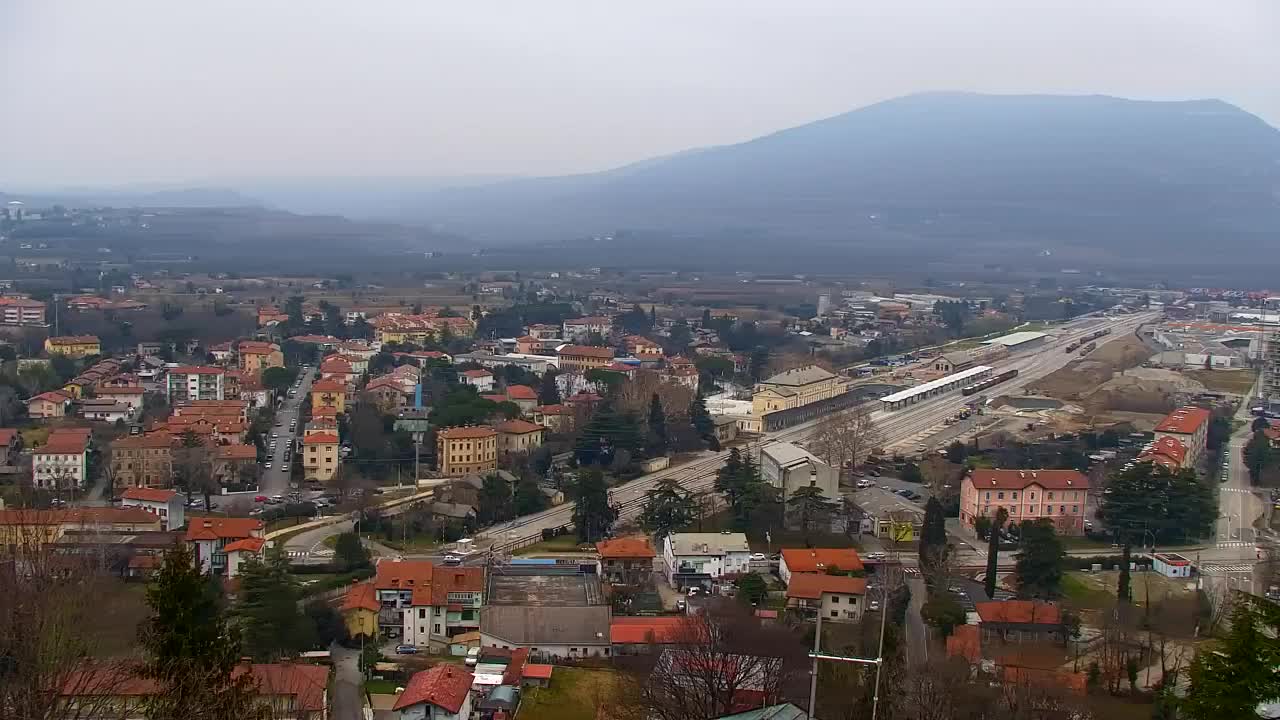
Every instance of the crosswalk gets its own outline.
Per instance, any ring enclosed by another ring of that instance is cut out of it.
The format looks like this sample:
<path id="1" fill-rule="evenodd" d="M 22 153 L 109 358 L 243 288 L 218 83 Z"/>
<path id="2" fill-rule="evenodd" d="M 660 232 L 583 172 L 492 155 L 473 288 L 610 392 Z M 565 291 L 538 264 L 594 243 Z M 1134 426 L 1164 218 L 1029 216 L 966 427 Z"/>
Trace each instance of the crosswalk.
<path id="1" fill-rule="evenodd" d="M 1205 574 L 1217 574 L 1244 573 L 1253 571 L 1253 566 L 1245 564 L 1203 564 L 1200 571 Z"/>
<path id="2" fill-rule="evenodd" d="M 1220 487 L 1220 492 L 1234 492 L 1238 493 L 1251 494 L 1252 490 L 1248 488 L 1228 487 Z"/>
<path id="3" fill-rule="evenodd" d="M 1217 542 L 1215 547 L 1222 548 L 1230 548 L 1249 547 L 1255 544 L 1251 542 L 1231 541 L 1227 542 Z"/>

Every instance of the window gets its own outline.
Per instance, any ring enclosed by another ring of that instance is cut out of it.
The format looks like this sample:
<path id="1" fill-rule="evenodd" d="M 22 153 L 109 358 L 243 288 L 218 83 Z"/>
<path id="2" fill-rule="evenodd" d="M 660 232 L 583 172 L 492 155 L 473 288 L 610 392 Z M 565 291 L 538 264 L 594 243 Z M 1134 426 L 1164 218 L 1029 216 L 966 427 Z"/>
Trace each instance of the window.
<path id="1" fill-rule="evenodd" d="M 837 610 L 831 610 L 830 612 L 830 616 L 834 618 L 839 616 L 839 611 Z"/>
<path id="2" fill-rule="evenodd" d="M 1054 494 L 1053 492 L 1049 492 L 1047 497 L 1048 497 L 1049 500 L 1053 500 L 1054 498 Z"/>
<path id="3" fill-rule="evenodd" d="M 832 604 L 838 604 L 840 599 L 841 598 L 837 595 L 833 595 L 832 598 Z"/>
<path id="4" fill-rule="evenodd" d="M 426 609 L 424 608 L 419 608 L 418 613 L 419 620 L 420 619 L 425 619 L 426 617 Z"/>
<path id="5" fill-rule="evenodd" d="M 442 634 L 442 628 L 441 624 L 438 623 L 434 625 L 434 631 L 437 635 Z"/>
<path id="6" fill-rule="evenodd" d="M 1030 498 L 1031 500 L 1035 500 L 1036 498 L 1036 496 L 1034 492 L 1031 492 L 1030 494 Z"/>
<path id="7" fill-rule="evenodd" d="M 1072 508 L 1072 513 L 1074 514 L 1078 514 L 1079 510 L 1077 505 L 1073 505 Z"/>
<path id="8" fill-rule="evenodd" d="M 1065 505 L 1061 505 L 1060 507 L 1059 505 L 1059 513 L 1061 514 L 1065 514 L 1066 512 L 1066 507 Z"/>
<path id="9" fill-rule="evenodd" d="M 1011 493 L 1011 499 L 1016 500 L 1018 499 L 1018 494 L 1016 491 Z"/>
<path id="10" fill-rule="evenodd" d="M 1002 491 L 997 493 L 997 499 L 1004 499 L 1004 492 Z"/>
<path id="11" fill-rule="evenodd" d="M 989 500 L 991 499 L 991 492 L 987 491 L 989 492 L 986 492 L 986 499 Z"/>

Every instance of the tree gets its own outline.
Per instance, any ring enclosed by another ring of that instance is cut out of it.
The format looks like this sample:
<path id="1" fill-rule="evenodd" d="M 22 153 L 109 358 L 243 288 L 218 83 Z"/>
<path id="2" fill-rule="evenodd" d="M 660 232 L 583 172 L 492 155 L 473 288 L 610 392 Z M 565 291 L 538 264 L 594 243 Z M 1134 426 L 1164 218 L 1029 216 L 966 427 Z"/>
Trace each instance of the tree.
<path id="1" fill-rule="evenodd" d="M 714 424 L 706 407 L 705 399 L 699 391 L 695 396 L 689 410 L 689 418 L 690 422 L 700 437 L 705 438 L 714 435 Z"/>
<path id="2" fill-rule="evenodd" d="M 736 599 L 741 603 L 748 606 L 754 606 L 763 602 L 767 596 L 768 591 L 766 581 L 757 573 L 751 572 L 738 579 L 736 586 Z"/>
<path id="3" fill-rule="evenodd" d="M 298 374 L 297 368 L 271 367 L 262 371 L 262 386 L 268 390 L 275 392 L 280 392 L 287 391 L 293 384 Z"/>
<path id="4" fill-rule="evenodd" d="M 1256 433 L 1262 431 L 1264 431 L 1270 427 L 1270 422 L 1265 416 L 1257 416 L 1251 424 L 1251 432 Z"/>
<path id="5" fill-rule="evenodd" d="M 579 540 L 585 543 L 593 543 L 607 536 L 619 513 L 610 503 L 608 488 L 602 471 L 594 466 L 578 470 L 576 480 L 571 487 L 571 493 L 575 502 L 572 516 Z"/>
<path id="6" fill-rule="evenodd" d="M 1141 462 L 1112 476 L 1108 486 L 1110 492 L 1103 495 L 1100 515 L 1121 540 L 1140 541 L 1149 534 L 1158 542 L 1178 538 L 1203 538 L 1211 535 L 1217 515 L 1217 492 L 1199 479 L 1194 469 L 1186 468 L 1171 472 L 1166 468 L 1147 462 Z M 1082 490 L 1078 501 L 1084 502 Z"/>
<path id="7" fill-rule="evenodd" d="M 482 525 L 488 525 L 513 518 L 513 501 L 511 489 L 507 481 L 495 473 L 484 476 L 478 499 L 477 520 Z"/>
<path id="8" fill-rule="evenodd" d="M 1015 571 L 1017 579 L 1019 597 L 1026 599 L 1054 600 L 1060 596 L 1064 562 L 1066 555 L 1060 540 L 1057 536 L 1052 521 L 1046 518 L 1041 518 L 1034 521 L 1024 521 L 1021 526 L 1019 551 L 1016 557 Z"/>
<path id="9" fill-rule="evenodd" d="M 534 477 L 527 475 L 520 478 L 515 485 L 513 503 L 514 501 L 514 514 L 518 517 L 544 511 L 549 505 L 549 500 Z"/>
<path id="10" fill-rule="evenodd" d="M 921 617 L 927 623 L 937 628 L 943 637 L 948 637 L 956 626 L 964 625 L 966 621 L 965 609 L 948 594 L 939 593 L 926 600 L 921 609 Z"/>
<path id="11" fill-rule="evenodd" d="M 1232 614 L 1228 633 L 1215 646 L 1201 649 L 1190 668 L 1190 687 L 1181 705 L 1183 715 L 1191 720 L 1217 720 L 1221 718 L 1256 718 L 1258 705 L 1280 696 L 1280 677 L 1274 669 L 1280 665 L 1280 643 L 1277 639 L 1278 622 L 1276 606 L 1262 599 L 1242 593 Z"/>
<path id="12" fill-rule="evenodd" d="M 991 521 L 988 544 L 988 552 L 985 583 L 985 591 L 989 599 L 994 599 L 994 595 L 997 584 L 999 544 L 1000 529 L 1008 517 L 1007 509 L 999 507 L 995 516 Z"/>
<path id="13" fill-rule="evenodd" d="M 556 405 L 561 403 L 561 397 L 557 382 L 557 373 L 553 370 L 549 368 L 543 375 L 539 384 L 538 399 L 539 404 L 544 405 Z"/>
<path id="14" fill-rule="evenodd" d="M 1117 589 L 1117 597 L 1122 602 L 1127 603 L 1132 601 L 1132 594 L 1130 573 L 1131 559 L 1131 543 L 1125 542 L 1122 553 L 1122 559 Z"/>
<path id="15" fill-rule="evenodd" d="M 652 456 L 665 455 L 667 447 L 667 434 L 665 413 L 659 396 L 656 392 L 652 394 L 648 414 L 649 440 L 649 451 Z"/>
<path id="16" fill-rule="evenodd" d="M 740 453 L 737 448 L 732 448 L 724 466 L 718 471 L 714 484 L 715 490 L 723 494 L 729 507 L 733 525 L 736 529 L 744 531 L 751 526 L 752 517 L 758 508 L 772 500 L 772 487 L 763 482 L 757 466 L 751 458 Z"/>
<path id="17" fill-rule="evenodd" d="M 819 421 L 813 432 L 811 444 L 814 453 L 834 467 L 846 467 L 858 464 L 876 447 L 882 443 L 882 436 L 872 420 L 870 409 L 865 405 L 859 405 L 848 410 L 826 416 Z"/>
<path id="18" fill-rule="evenodd" d="M 307 625 L 305 617 L 300 613 L 298 586 L 289 573 L 287 559 L 279 544 L 262 557 L 251 556 L 240 564 L 240 591 L 235 616 L 241 629 L 246 651 L 258 662 L 273 662 L 293 655 L 313 644 L 312 628 Z"/>
<path id="19" fill-rule="evenodd" d="M 909 462 L 904 465 L 900 474 L 900 479 L 906 482 L 919 483 L 923 483 L 923 476 L 917 464 L 913 462 Z"/>
<path id="20" fill-rule="evenodd" d="M 666 536 L 687 527 L 693 522 L 695 511 L 692 495 L 684 491 L 676 480 L 669 478 L 663 478 L 648 492 L 639 519 L 641 527 L 647 532 L 655 536 L 659 542 Z"/>
<path id="21" fill-rule="evenodd" d="M 968 446 L 958 440 L 953 442 L 946 447 L 946 456 L 949 461 L 955 463 L 962 463 L 968 455 Z"/>
<path id="22" fill-rule="evenodd" d="M 926 503 L 924 520 L 919 545 L 919 562 L 922 569 L 930 573 L 935 571 L 942 566 L 948 553 L 947 541 L 945 527 L 945 517 L 942 505 L 935 497 L 931 496 Z"/>
<path id="23" fill-rule="evenodd" d="M 1259 484 L 1263 471 L 1276 463 L 1275 454 L 1271 447 L 1270 440 L 1263 431 L 1255 431 L 1243 450 L 1244 463 L 1249 472 L 1251 484 Z"/>
<path id="24" fill-rule="evenodd" d="M 353 532 L 344 532 L 337 537 L 334 548 L 334 563 L 340 572 L 346 573 L 370 566 L 370 555 L 358 536 Z"/>
<path id="25" fill-rule="evenodd" d="M 815 526 L 829 528 L 831 515 L 840 507 L 824 495 L 821 488 L 814 486 L 802 486 L 794 490 L 786 502 L 788 512 L 794 523 L 801 528 L 806 546 L 810 544 L 810 535 Z"/>
<path id="26" fill-rule="evenodd" d="M 598 464 L 603 465 L 611 465 L 620 452 L 633 453 L 640 447 L 640 435 L 635 418 L 630 413 L 618 412 L 611 401 L 604 401 L 599 407 L 579 435 L 574 448 L 575 455 L 580 465 Z"/>
<path id="27" fill-rule="evenodd" d="M 303 611 L 308 623 L 313 629 L 313 635 L 319 648 L 329 648 L 332 644 L 346 642 L 348 638 L 346 625 L 342 617 L 332 605 L 320 598 L 315 598 L 305 604 Z"/>
<path id="28" fill-rule="evenodd" d="M 203 494 L 206 508 L 210 507 L 211 497 L 214 491 L 219 489 L 217 481 L 212 472 L 213 460 L 213 451 L 189 428 L 179 436 L 179 447 L 174 450 L 172 468 L 174 476 L 174 483 L 190 494 Z"/>
<path id="29" fill-rule="evenodd" d="M 228 625 L 218 589 L 197 565 L 192 553 L 185 544 L 178 544 L 166 552 L 160 566 L 148 582 L 146 596 L 151 613 L 139 632 L 145 658 L 141 670 L 141 675 L 155 683 L 157 692 L 144 698 L 144 716 L 152 720 L 235 718 L 266 718 L 266 711 L 256 701 L 252 676 L 245 674 L 232 678 L 241 656 L 240 636 L 236 629 Z"/>

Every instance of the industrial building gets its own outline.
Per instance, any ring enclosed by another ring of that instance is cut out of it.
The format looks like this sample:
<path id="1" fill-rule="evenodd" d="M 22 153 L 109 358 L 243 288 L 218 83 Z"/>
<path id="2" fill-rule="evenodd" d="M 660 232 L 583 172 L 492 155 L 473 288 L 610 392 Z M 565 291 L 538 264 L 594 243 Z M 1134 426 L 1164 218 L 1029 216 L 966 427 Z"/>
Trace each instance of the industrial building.
<path id="1" fill-rule="evenodd" d="M 993 371 L 992 367 L 979 365 L 975 367 L 906 389 L 880 398 L 884 410 L 896 410 L 977 382 L 991 376 Z"/>
<path id="2" fill-rule="evenodd" d="M 1020 331 L 1001 336 L 984 342 L 983 344 L 989 346 L 1002 346 L 1013 352 L 1035 348 L 1044 344 L 1049 337 L 1046 333 L 1031 331 Z"/>

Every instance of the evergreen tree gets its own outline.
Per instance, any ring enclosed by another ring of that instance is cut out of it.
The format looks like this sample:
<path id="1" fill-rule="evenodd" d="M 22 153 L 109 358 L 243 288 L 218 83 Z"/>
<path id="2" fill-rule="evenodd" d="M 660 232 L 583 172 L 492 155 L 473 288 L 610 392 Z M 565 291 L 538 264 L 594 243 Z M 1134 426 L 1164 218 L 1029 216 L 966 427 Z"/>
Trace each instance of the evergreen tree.
<path id="1" fill-rule="evenodd" d="M 649 326 L 651 329 L 657 327 L 658 323 L 656 315 L 656 305 L 651 305 L 649 316 Z"/>
<path id="2" fill-rule="evenodd" d="M 777 503 L 776 490 L 762 481 L 758 467 L 752 458 L 739 452 L 737 448 L 732 448 L 725 464 L 717 473 L 714 488 L 725 496 L 735 529 L 744 531 L 752 525 L 752 520 L 760 511 L 769 509 Z"/>
<path id="3" fill-rule="evenodd" d="M 549 499 L 542 491 L 536 480 L 531 476 L 524 476 L 516 484 L 514 494 L 514 513 L 517 517 L 540 512 L 549 506 Z"/>
<path id="4" fill-rule="evenodd" d="M 340 572 L 350 572 L 370 565 L 370 556 L 368 551 L 361 542 L 359 537 L 353 532 L 346 532 L 338 535 L 334 549 L 334 562 Z"/>
<path id="5" fill-rule="evenodd" d="M 557 381 L 557 374 L 554 370 L 549 368 L 543 375 L 540 382 L 538 396 L 538 402 L 542 405 L 556 405 L 561 403 L 561 397 Z"/>
<path id="6" fill-rule="evenodd" d="M 943 507 L 936 497 L 931 496 L 925 506 L 925 513 L 919 546 L 919 561 L 922 568 L 928 572 L 936 570 L 943 563 L 947 552 L 947 542 L 945 528 L 945 517 Z"/>
<path id="7" fill-rule="evenodd" d="M 280 545 L 262 557 L 249 557 L 240 566 L 241 589 L 235 613 L 247 653 L 259 662 L 275 662 L 310 647 L 313 641 L 313 631 L 300 611 L 298 586 L 289 573 L 287 560 Z"/>
<path id="8" fill-rule="evenodd" d="M 1270 427 L 1270 422 L 1265 416 L 1257 416 L 1251 424 L 1251 432 L 1256 433 L 1260 431 L 1264 431 Z"/>
<path id="9" fill-rule="evenodd" d="M 617 412 L 610 401 L 604 401 L 600 406 L 579 435 L 574 448 L 575 455 L 580 465 L 598 464 L 603 465 L 612 464 L 619 452 L 633 453 L 641 446 L 640 434 L 634 417 L 630 414 Z"/>
<path id="10" fill-rule="evenodd" d="M 988 552 L 985 585 L 985 590 L 989 599 L 993 599 L 997 584 L 999 541 L 1000 530 L 1009 515 L 1004 507 L 999 507 L 996 516 L 992 519 L 988 544 Z"/>
<path id="11" fill-rule="evenodd" d="M 1015 569 L 1018 585 L 1019 598 L 1030 599 L 1053 600 L 1060 597 L 1064 562 L 1066 555 L 1060 540 L 1057 536 L 1052 521 L 1046 518 L 1041 518 L 1035 521 L 1022 522 L 1020 533 L 1020 546 Z"/>
<path id="12" fill-rule="evenodd" d="M 1255 431 L 1243 450 L 1244 463 L 1249 473 L 1251 484 L 1258 484 L 1264 470 L 1273 464 L 1275 454 L 1272 450 L 1270 440 L 1263 431 Z"/>
<path id="13" fill-rule="evenodd" d="M 646 499 L 639 520 L 641 527 L 656 538 L 660 542 L 665 536 L 688 527 L 693 521 L 695 514 L 693 499 L 690 494 L 683 490 L 676 480 L 665 477 L 646 493 Z"/>
<path id="14" fill-rule="evenodd" d="M 608 488 L 602 471 L 598 467 L 581 468 L 571 489 L 575 504 L 572 515 L 579 540 L 585 543 L 593 543 L 605 537 L 618 517 L 618 512 L 610 503 Z"/>
<path id="15" fill-rule="evenodd" d="M 831 515 L 840 507 L 824 495 L 821 489 L 815 486 L 804 486 L 794 490 L 790 498 L 785 501 L 793 522 L 799 525 L 802 531 L 806 545 L 810 545 L 810 535 L 815 526 L 820 526 L 829 528 Z"/>
<path id="16" fill-rule="evenodd" d="M 651 397 L 648 418 L 650 449 L 650 455 L 654 456 L 665 455 L 667 448 L 667 433 L 665 413 L 659 395 L 655 392 Z"/>
<path id="17" fill-rule="evenodd" d="M 701 327 L 704 329 L 710 328 L 712 321 L 712 316 L 710 308 L 704 308 L 701 318 Z"/>
<path id="18" fill-rule="evenodd" d="M 1280 667 L 1280 620 L 1276 606 L 1265 600 L 1239 592 L 1226 636 L 1213 647 L 1201 648 L 1190 668 L 1190 686 L 1181 704 L 1183 716 L 1192 720 L 1219 720 L 1227 718 L 1255 718 L 1259 704 L 1280 698 L 1280 676 L 1274 668 Z"/>
<path id="19" fill-rule="evenodd" d="M 698 435 L 704 439 L 714 435 L 714 424 L 706 407 L 705 399 L 700 391 L 695 396 L 691 404 L 689 412 L 689 417 L 690 421 Z"/>
<path id="20" fill-rule="evenodd" d="M 746 493 L 742 481 L 743 474 L 742 470 L 743 466 L 742 455 L 737 447 L 733 447 L 729 452 L 724 464 L 717 472 L 713 488 L 724 496 L 731 510 L 737 507 L 741 497 Z"/>
<path id="21" fill-rule="evenodd" d="M 1129 541 L 1140 540 L 1148 530 L 1158 541 L 1210 537 L 1217 514 L 1217 491 L 1198 478 L 1194 469 L 1187 468 L 1172 472 L 1165 468 L 1148 462 L 1140 462 L 1112 477 L 1108 486 L 1110 492 L 1103 496 L 1100 514 L 1109 526 L 1122 534 Z M 1081 491 L 1080 503 L 1085 502 Z"/>
<path id="22" fill-rule="evenodd" d="M 1117 596 L 1120 601 L 1126 603 L 1132 601 L 1132 594 L 1130 573 L 1131 557 L 1131 547 L 1130 543 L 1126 541 L 1123 547 L 1122 556 L 1122 561 L 1118 581 Z"/>
<path id="23" fill-rule="evenodd" d="M 511 489 L 506 480 L 494 473 L 484 477 L 478 497 L 477 520 L 482 525 L 487 525 L 507 520 L 512 517 L 513 503 Z"/>
<path id="24" fill-rule="evenodd" d="M 768 595 L 767 583 L 760 575 L 754 572 L 750 572 L 743 576 L 737 581 L 736 598 L 740 603 L 750 606 L 762 603 Z"/>
<path id="25" fill-rule="evenodd" d="M 166 552 L 160 566 L 148 582 L 145 595 L 151 613 L 140 629 L 140 640 L 145 656 L 141 672 L 143 677 L 155 683 L 157 692 L 144 697 L 143 715 L 150 720 L 184 720 L 188 718 L 231 717 L 249 720 L 268 717 L 266 709 L 256 701 L 253 681 L 248 674 L 233 679 L 232 675 L 241 655 L 240 638 L 235 628 L 229 627 L 222 608 L 219 588 L 199 568 L 190 549 L 184 544 L 178 544 Z"/>

